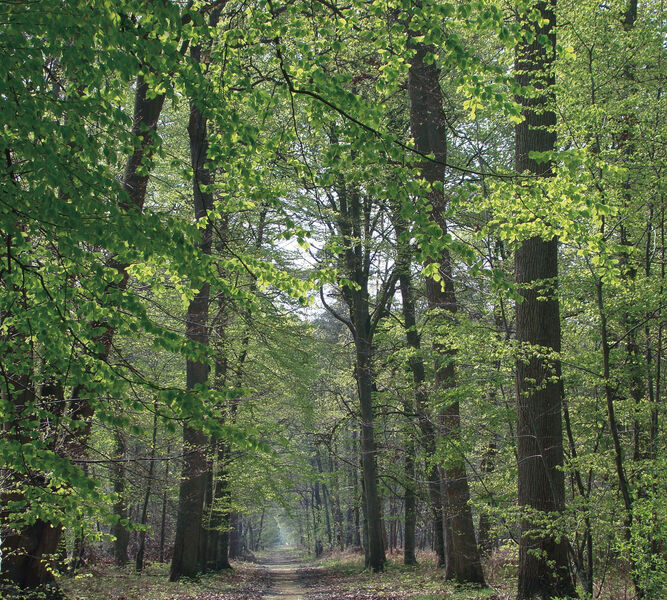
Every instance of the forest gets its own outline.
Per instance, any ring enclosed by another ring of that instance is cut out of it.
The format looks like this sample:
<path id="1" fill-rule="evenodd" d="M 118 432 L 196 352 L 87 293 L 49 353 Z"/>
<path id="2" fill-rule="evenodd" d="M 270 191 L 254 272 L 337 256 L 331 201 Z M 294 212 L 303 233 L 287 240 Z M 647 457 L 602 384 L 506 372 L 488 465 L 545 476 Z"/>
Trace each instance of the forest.
<path id="1" fill-rule="evenodd" d="M 662 0 L 6 0 L 0 11 L 0 598 L 82 600 L 440 600 L 667 599 L 667 504 L 665 216 L 665 69 L 667 30 Z"/>

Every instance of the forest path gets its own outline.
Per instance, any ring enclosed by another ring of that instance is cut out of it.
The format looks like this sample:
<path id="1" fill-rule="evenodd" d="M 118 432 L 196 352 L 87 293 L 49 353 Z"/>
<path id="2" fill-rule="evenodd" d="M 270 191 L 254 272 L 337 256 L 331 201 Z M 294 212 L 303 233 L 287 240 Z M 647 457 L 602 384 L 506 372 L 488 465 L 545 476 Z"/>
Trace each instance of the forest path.
<path id="1" fill-rule="evenodd" d="M 306 590 L 300 582 L 298 572 L 300 566 L 300 562 L 294 550 L 289 548 L 278 548 L 270 553 L 265 560 L 262 561 L 262 565 L 267 568 L 271 578 L 271 586 L 264 600 L 302 600 L 305 598 Z"/>

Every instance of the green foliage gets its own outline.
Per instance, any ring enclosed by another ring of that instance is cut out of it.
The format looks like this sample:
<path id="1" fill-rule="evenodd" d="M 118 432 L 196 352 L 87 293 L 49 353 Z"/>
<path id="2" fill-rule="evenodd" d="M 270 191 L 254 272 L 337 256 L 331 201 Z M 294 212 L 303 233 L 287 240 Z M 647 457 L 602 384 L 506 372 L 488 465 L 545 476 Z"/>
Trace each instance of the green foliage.
<path id="1" fill-rule="evenodd" d="M 535 356 L 561 361 L 568 422 L 564 429 L 568 507 L 559 517 L 536 515 L 534 526 L 569 539 L 578 573 L 590 572 L 595 582 L 628 576 L 649 598 L 664 595 L 667 507 L 665 503 L 664 370 L 664 56 L 660 2 L 641 2 L 636 22 L 626 22 L 627 2 L 559 1 L 555 99 L 558 150 L 530 157 L 552 165 L 553 178 L 536 178 L 512 172 L 512 128 L 522 118 L 516 95 L 536 98 L 536 89 L 519 89 L 510 71 L 522 29 L 507 5 L 495 2 L 277 2 L 239 3 L 46 0 L 2 3 L 0 98 L 2 177 L 0 181 L 0 449 L 3 529 L 16 531 L 42 520 L 67 529 L 71 547 L 75 531 L 104 538 L 116 502 L 139 505 L 151 476 L 143 465 L 126 491 L 115 493 L 105 466 L 114 456 L 114 434 L 120 429 L 129 436 L 128 462 L 149 455 L 155 411 L 157 455 L 173 470 L 158 490 L 175 501 L 174 471 L 180 466 L 177 435 L 186 423 L 229 445 L 230 510 L 242 513 L 254 527 L 267 506 L 265 543 L 288 537 L 310 547 L 341 532 L 341 514 L 359 514 L 357 392 L 350 363 L 352 337 L 339 321 L 321 314 L 314 291 L 322 287 L 338 316 L 347 317 L 345 297 L 370 289 L 369 303 L 380 302 L 398 258 L 394 215 L 404 220 L 403 240 L 418 260 L 414 270 L 421 351 L 408 349 L 397 298 L 378 314 L 373 372 L 379 471 L 388 524 L 401 521 L 394 500 L 409 482 L 402 468 L 408 441 L 416 443 L 416 479 L 422 492 L 428 467 L 466 461 L 474 508 L 509 555 L 517 532 L 514 365 Z M 559 297 L 563 335 L 561 354 L 515 343 L 512 304 L 520 298 L 512 268 L 512 252 L 530 237 L 559 238 L 560 249 Z M 406 84 L 415 42 L 428 46 L 425 62 L 439 69 L 449 131 L 442 181 L 429 186 L 420 169 L 435 157 L 418 155 L 410 138 Z M 439 394 L 426 382 L 431 417 L 457 403 L 461 406 L 461 440 L 439 435 L 436 455 L 427 458 L 408 406 L 414 394 L 409 361 L 423 358 L 428 382 L 433 381 L 434 345 L 448 350 L 459 384 Z M 185 131 L 191 101 L 207 118 L 213 209 L 196 222 L 190 209 L 193 178 Z M 423 300 L 423 278 L 445 284 L 439 262 L 448 250 L 460 307 L 456 316 L 430 314 Z M 195 344 L 184 336 L 186 307 L 205 284 L 211 285 L 210 345 Z M 148 84 L 148 97 L 168 99 L 157 128 L 132 133 L 133 100 L 140 78 Z M 144 149 L 136 175 L 150 176 L 145 203 L 133 207 L 125 178 L 130 157 Z M 208 384 L 185 390 L 184 361 L 204 362 L 212 368 Z M 447 232 L 431 218 L 435 188 L 445 193 Z M 367 281 L 354 279 L 345 262 L 354 254 L 367 257 Z M 361 212 L 347 223 L 339 201 L 346 194 L 357 194 Z M 209 223 L 216 232 L 210 257 L 197 248 Z M 405 588 L 417 586 L 410 570 L 389 567 Z M 440 592 L 441 584 L 430 575 L 423 599 Z M 620 471 L 626 475 L 630 507 L 621 494 Z M 514 8 L 525 17 L 535 4 L 521 1 Z M 211 10 L 222 10 L 218 26 L 209 26 Z M 419 527 L 430 521 L 422 498 Z M 201 48 L 200 61 L 189 55 L 192 47 Z M 527 32 L 524 41 L 547 42 Z"/>

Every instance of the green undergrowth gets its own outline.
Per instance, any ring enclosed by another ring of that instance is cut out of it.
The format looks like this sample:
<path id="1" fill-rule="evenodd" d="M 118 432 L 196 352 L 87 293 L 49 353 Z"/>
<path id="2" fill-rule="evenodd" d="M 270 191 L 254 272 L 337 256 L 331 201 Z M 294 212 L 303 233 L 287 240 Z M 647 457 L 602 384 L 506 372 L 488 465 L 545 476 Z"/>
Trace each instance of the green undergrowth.
<path id="1" fill-rule="evenodd" d="M 398 600 L 406 599 L 415 600 L 504 600 L 511 597 L 511 582 L 495 581 L 487 588 L 459 585 L 444 581 L 442 569 L 436 568 L 433 553 L 420 553 L 417 566 L 407 566 L 402 563 L 402 557 L 398 555 L 390 556 L 383 573 L 374 573 L 364 568 L 363 555 L 344 553 L 326 556 L 315 562 L 313 568 L 303 570 L 302 579 L 309 592 L 307 598 L 311 600 Z"/>
<path id="2" fill-rule="evenodd" d="M 146 566 L 143 573 L 137 574 L 132 567 L 120 568 L 107 565 L 97 566 L 84 570 L 72 577 L 61 577 L 58 582 L 67 600 L 257 600 L 268 589 L 269 579 L 265 569 L 253 564 L 243 563 L 234 563 L 234 570 L 201 575 L 195 579 L 184 579 L 178 582 L 168 582 L 169 564 L 151 563 Z"/>

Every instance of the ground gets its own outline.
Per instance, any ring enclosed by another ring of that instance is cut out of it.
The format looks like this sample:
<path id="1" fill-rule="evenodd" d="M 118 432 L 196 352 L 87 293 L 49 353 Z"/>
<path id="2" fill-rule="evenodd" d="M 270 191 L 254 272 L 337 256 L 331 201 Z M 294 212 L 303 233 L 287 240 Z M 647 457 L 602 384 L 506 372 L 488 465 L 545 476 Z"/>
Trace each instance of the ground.
<path id="1" fill-rule="evenodd" d="M 357 554 L 347 554 L 333 555 L 319 562 L 317 566 L 304 568 L 301 572 L 301 579 L 307 590 L 304 600 L 441 600 L 507 600 L 511 597 L 508 590 L 493 587 L 485 589 L 458 587 L 444 582 L 442 570 L 436 569 L 433 555 L 424 552 L 418 558 L 420 564 L 416 567 L 406 567 L 402 565 L 400 556 L 390 557 L 384 573 L 376 574 L 363 570 L 363 557 Z"/>
<path id="2" fill-rule="evenodd" d="M 420 565 L 415 568 L 404 568 L 398 555 L 389 560 L 385 573 L 373 574 L 363 570 L 363 557 L 357 554 L 334 554 L 314 563 L 293 549 L 279 548 L 258 556 L 258 563 L 234 563 L 234 570 L 202 576 L 195 581 L 168 582 L 168 565 L 150 563 L 142 575 L 138 575 L 130 568 L 122 570 L 107 565 L 93 568 L 72 578 L 64 576 L 59 582 L 69 600 L 404 600 L 480 600 L 484 599 L 503 600 L 511 598 L 509 591 L 497 587 L 485 590 L 457 588 L 442 581 L 442 571 L 435 568 L 432 555 L 424 554 L 419 556 Z"/>
<path id="3" fill-rule="evenodd" d="M 120 569 L 108 565 L 91 568 L 73 577 L 64 577 L 58 580 L 68 600 L 258 600 L 263 597 L 269 586 L 269 577 L 267 569 L 259 565 L 248 563 L 236 563 L 233 571 L 226 571 L 202 576 L 195 580 L 185 580 L 173 583 L 168 581 L 169 564 L 150 563 L 142 574 L 136 574 L 132 568 Z"/>

